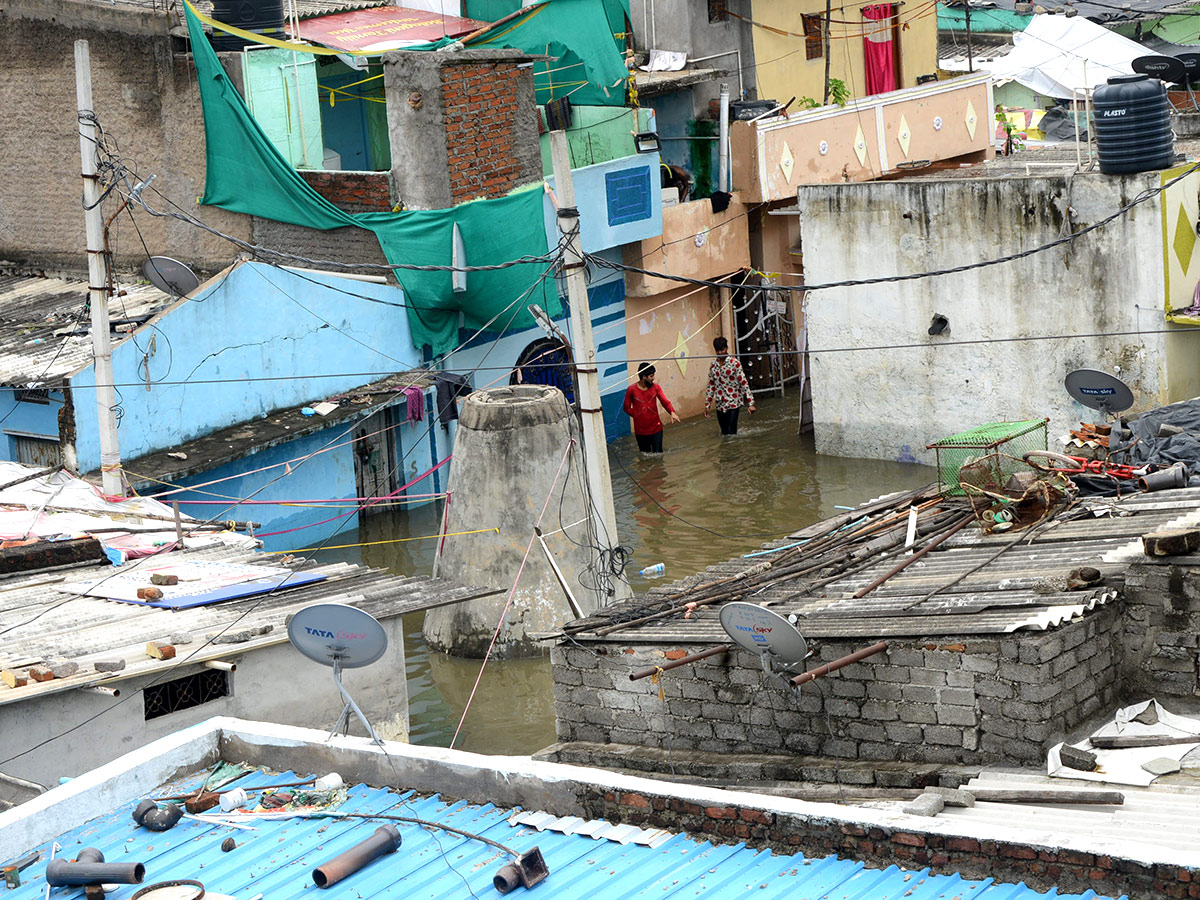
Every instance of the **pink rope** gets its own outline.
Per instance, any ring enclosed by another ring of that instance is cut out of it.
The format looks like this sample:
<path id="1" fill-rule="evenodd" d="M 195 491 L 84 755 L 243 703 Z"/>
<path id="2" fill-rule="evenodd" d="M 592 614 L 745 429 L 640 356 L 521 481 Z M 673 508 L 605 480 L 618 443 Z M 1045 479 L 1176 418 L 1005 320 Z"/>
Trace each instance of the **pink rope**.
<path id="1" fill-rule="evenodd" d="M 481 665 L 480 669 L 449 747 L 454 747 L 476 692 L 508 611 L 512 603 L 520 579 L 536 538 L 536 530 L 531 536 L 512 587 L 509 593 Z M 539 528 L 553 495 L 560 475 L 570 453 L 576 442 L 573 437 L 568 443 L 544 504 L 534 527 Z"/>
<path id="2" fill-rule="evenodd" d="M 290 533 L 312 527 L 336 521 L 356 514 L 363 509 L 370 507 L 383 500 L 393 497 L 412 485 L 422 480 L 449 462 L 452 458 L 452 454 L 450 454 L 427 471 L 417 476 L 407 483 L 389 494 L 366 503 L 361 506 L 348 512 L 321 521 L 272 532 L 259 533 L 254 536 L 259 537 L 273 536 Z"/>

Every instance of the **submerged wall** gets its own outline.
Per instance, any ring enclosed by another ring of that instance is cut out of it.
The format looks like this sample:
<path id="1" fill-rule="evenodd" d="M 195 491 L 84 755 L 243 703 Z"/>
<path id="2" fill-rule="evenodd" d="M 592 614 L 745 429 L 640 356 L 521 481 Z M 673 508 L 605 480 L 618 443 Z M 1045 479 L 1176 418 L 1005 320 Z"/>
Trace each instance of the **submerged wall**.
<path id="1" fill-rule="evenodd" d="M 939 277 L 812 291 L 806 301 L 817 450 L 828 454 L 933 462 L 927 443 L 985 422 L 1049 417 L 1052 438 L 1082 420 L 1095 421 L 1095 412 L 1073 402 L 1061 387 L 1066 373 L 1081 367 L 1117 372 L 1135 391 L 1135 412 L 1173 400 L 1173 372 L 1167 368 L 1163 315 L 1165 242 L 1163 210 L 1154 196 L 1115 221 L 1070 243 L 1015 261 Z M 805 277 L 808 285 L 928 272 L 1001 257 L 1051 242 L 1108 216 L 1160 182 L 1158 172 L 1134 176 L 1020 177 L 960 180 L 918 180 L 801 187 L 798 192 Z M 1200 334 L 1171 336 L 1190 345 L 1191 355 L 1177 375 L 1182 385 L 1190 382 Z M 927 333 L 934 314 L 948 316 L 950 328 L 935 337 Z"/>
<path id="2" fill-rule="evenodd" d="M 705 648 L 692 646 L 663 648 L 614 642 L 556 647 L 552 652 L 557 731 L 560 740 L 725 753 L 780 753 L 885 763 L 997 764 L 1036 766 L 1044 763 L 1045 751 L 1092 715 L 1112 704 L 1117 694 L 1120 627 L 1117 605 L 1108 605 L 1067 626 L 1049 631 L 931 641 L 892 640 L 887 652 L 842 669 L 795 692 L 764 673 L 757 657 L 739 650 L 665 673 L 661 689 L 648 678 L 630 682 L 629 673 Z M 862 648 L 866 642 L 822 641 L 818 658 L 826 662 Z M 867 766 L 862 777 L 872 784 L 874 779 Z"/>

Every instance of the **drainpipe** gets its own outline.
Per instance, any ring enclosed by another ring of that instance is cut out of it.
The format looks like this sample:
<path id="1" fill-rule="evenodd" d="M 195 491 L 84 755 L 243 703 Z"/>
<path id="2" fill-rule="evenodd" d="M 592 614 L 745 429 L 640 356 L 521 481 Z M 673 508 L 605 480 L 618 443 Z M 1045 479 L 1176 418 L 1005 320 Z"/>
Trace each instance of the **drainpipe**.
<path id="1" fill-rule="evenodd" d="M 725 192 L 729 191 L 730 179 L 729 166 L 730 162 L 729 153 L 729 109 L 730 99 L 728 85 L 723 83 L 720 87 L 719 100 L 720 109 L 719 120 L 719 152 L 718 189 Z"/>

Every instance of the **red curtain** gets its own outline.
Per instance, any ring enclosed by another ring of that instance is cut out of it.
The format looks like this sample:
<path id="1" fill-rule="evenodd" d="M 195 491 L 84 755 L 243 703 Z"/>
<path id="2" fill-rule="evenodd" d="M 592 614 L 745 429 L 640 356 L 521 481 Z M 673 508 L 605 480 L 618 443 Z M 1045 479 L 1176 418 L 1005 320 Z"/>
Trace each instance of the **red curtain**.
<path id="1" fill-rule="evenodd" d="M 891 4 L 878 4 L 863 7 L 864 27 L 865 81 L 867 95 L 897 90 L 895 49 L 893 39 L 893 25 L 895 21 L 895 6 Z"/>

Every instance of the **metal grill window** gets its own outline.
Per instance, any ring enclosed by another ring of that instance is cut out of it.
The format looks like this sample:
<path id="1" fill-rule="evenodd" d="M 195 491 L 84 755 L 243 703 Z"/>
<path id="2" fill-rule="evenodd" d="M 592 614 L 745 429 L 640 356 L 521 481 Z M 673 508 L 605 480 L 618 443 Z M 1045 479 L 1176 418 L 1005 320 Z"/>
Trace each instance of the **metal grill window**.
<path id="1" fill-rule="evenodd" d="M 15 399 L 19 402 L 25 402 L 43 404 L 48 404 L 50 400 L 48 389 L 15 389 Z"/>
<path id="2" fill-rule="evenodd" d="M 821 17 L 816 15 L 803 14 L 802 19 L 806 45 L 806 58 L 810 60 L 823 57 L 823 23 Z"/>
<path id="3" fill-rule="evenodd" d="M 145 710 L 144 719 L 149 720 L 204 704 L 230 695 L 228 672 L 207 669 L 191 675 L 146 687 L 143 692 Z"/>

